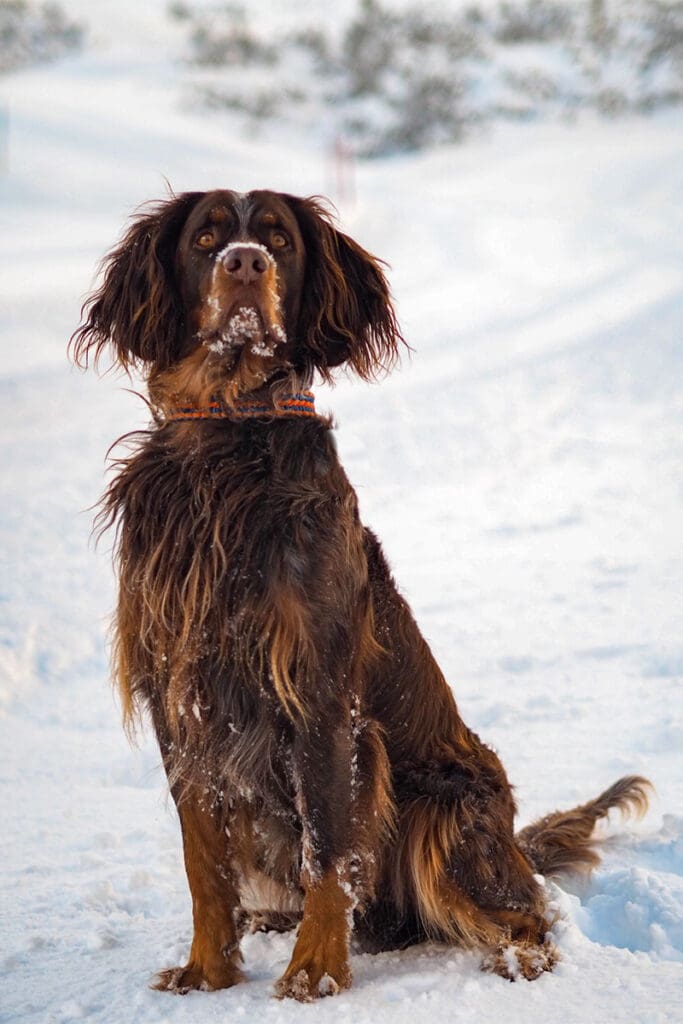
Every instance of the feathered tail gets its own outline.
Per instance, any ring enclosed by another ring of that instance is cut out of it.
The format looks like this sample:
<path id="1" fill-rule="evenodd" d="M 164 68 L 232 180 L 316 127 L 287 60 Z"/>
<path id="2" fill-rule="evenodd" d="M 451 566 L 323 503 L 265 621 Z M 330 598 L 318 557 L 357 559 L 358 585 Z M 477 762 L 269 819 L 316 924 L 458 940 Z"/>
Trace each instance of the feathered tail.
<path id="1" fill-rule="evenodd" d="M 593 833 L 597 821 L 606 817 L 611 809 L 617 809 L 625 816 L 643 816 L 648 808 L 648 793 L 653 787 L 647 779 L 639 776 L 627 776 L 620 779 L 594 800 L 570 810 L 554 812 L 529 825 L 516 834 L 517 844 L 537 872 L 550 877 L 569 872 L 589 872 L 600 862 L 600 856 L 595 847 L 600 841 Z"/>

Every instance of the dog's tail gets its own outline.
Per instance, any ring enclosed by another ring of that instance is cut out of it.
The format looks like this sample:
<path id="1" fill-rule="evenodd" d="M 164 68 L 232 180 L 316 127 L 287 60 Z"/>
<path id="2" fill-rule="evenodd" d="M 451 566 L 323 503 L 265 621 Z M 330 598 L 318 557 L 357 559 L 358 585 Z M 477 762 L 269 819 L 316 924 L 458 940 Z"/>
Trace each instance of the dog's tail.
<path id="1" fill-rule="evenodd" d="M 594 800 L 570 810 L 554 812 L 529 825 L 516 834 L 516 842 L 536 871 L 549 877 L 571 872 L 589 872 L 600 862 L 600 856 L 595 848 L 601 840 L 593 834 L 596 823 L 607 816 L 611 809 L 617 809 L 625 816 L 643 816 L 648 808 L 648 793 L 654 788 L 648 780 L 639 776 L 627 776 L 620 779 Z"/>

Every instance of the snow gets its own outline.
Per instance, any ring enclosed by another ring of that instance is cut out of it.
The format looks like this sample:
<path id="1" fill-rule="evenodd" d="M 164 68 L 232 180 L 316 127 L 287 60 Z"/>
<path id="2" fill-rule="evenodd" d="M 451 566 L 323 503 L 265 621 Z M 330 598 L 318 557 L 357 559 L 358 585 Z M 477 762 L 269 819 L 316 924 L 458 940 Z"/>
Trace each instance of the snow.
<path id="1" fill-rule="evenodd" d="M 217 262 L 225 261 L 230 254 L 235 250 L 239 250 L 243 248 L 244 242 L 237 241 L 230 243 L 224 247 L 217 253 L 215 258 Z M 274 261 L 272 254 L 266 246 L 250 240 L 249 243 L 249 248 L 254 249 L 262 253 L 266 259 L 268 265 L 272 265 Z"/>
<path id="2" fill-rule="evenodd" d="M 465 719 L 498 749 L 516 788 L 522 825 L 538 814 L 587 799 L 626 771 L 650 776 L 659 794 L 642 824 L 613 825 L 603 864 L 588 883 L 553 887 L 561 962 L 532 985 L 480 973 L 476 954 L 432 945 L 379 956 L 353 956 L 354 988 L 311 1009 L 272 999 L 272 984 L 287 964 L 293 936 L 253 934 L 243 944 L 248 983 L 225 992 L 175 997 L 147 989 L 155 969 L 184 962 L 192 934 L 178 823 L 149 734 L 130 750 L 109 685 L 106 632 L 114 585 L 107 537 L 96 550 L 89 540 L 93 504 L 105 486 L 104 455 L 114 438 L 147 422 L 148 410 L 124 378 L 79 373 L 65 363 L 65 346 L 99 261 L 140 202 L 165 196 L 164 175 L 175 189 L 272 187 L 300 194 L 328 192 L 331 168 L 326 152 L 288 137 L 240 137 L 227 119 L 183 111 L 175 84 L 174 33 L 161 16 L 163 4 L 74 4 L 93 23 L 93 47 L 78 57 L 0 80 L 0 103 L 10 110 L 9 159 L 0 183 L 4 214 L 0 314 L 2 353 L 0 635 L 0 864 L 0 1020 L 18 1024 L 211 1022 L 239 1019 L 383 1022 L 474 1021 L 659 1024 L 683 1020 L 683 646 L 680 617 L 683 420 L 683 209 L 680 205 L 683 122 L 676 111 L 644 120 L 508 127 L 459 147 L 356 166 L 356 205 L 341 207 L 343 229 L 386 260 L 412 357 L 379 387 L 343 379 L 334 390 L 318 388 L 317 407 L 334 412 L 342 461 L 359 494 L 364 519 L 380 534 L 397 577 L 452 685 Z"/>
<path id="3" fill-rule="evenodd" d="M 246 340 L 251 351 L 257 356 L 270 357 L 274 356 L 274 346 L 266 342 L 265 337 L 261 338 L 262 330 L 262 323 L 258 311 L 252 307 L 241 307 L 236 313 L 231 316 L 226 326 L 221 332 L 220 338 L 214 342 L 204 342 L 209 349 L 220 354 L 227 348 L 229 350 L 237 348 Z M 269 330 L 282 341 L 282 330 L 278 330 L 278 325 L 269 325 Z"/>

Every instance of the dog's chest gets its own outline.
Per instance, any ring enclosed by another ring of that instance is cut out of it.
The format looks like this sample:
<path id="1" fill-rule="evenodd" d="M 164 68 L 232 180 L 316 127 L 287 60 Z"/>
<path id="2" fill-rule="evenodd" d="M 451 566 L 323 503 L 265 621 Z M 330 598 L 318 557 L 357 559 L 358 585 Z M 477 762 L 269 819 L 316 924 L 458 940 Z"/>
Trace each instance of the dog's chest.
<path id="1" fill-rule="evenodd" d="M 239 706 L 231 706 L 224 693 L 215 694 L 217 705 L 214 722 L 215 736 L 215 751 L 211 760 L 215 765 L 217 783 L 224 792 L 236 796 L 247 805 L 264 807 L 285 819 L 291 819 L 294 814 L 294 788 L 290 754 L 291 743 L 286 724 L 282 722 L 268 699 L 261 704 L 239 700 Z M 219 681 L 217 687 L 224 690 Z"/>
<path id="2" fill-rule="evenodd" d="M 258 423 L 232 431 L 227 431 L 187 452 L 180 451 L 157 468 L 165 477 L 163 491 L 172 497 L 172 512 L 179 508 L 172 537 L 165 516 L 157 520 L 158 535 L 142 554 L 158 563 L 159 548 L 171 543 L 177 571 L 193 577 L 192 584 L 200 588 L 203 607 L 213 605 L 217 617 L 258 614 L 258 597 L 304 572 L 315 560 L 315 525 L 326 517 L 335 501 L 333 473 L 336 459 L 329 435 L 316 424 Z M 154 494 L 150 493 L 149 507 L 154 507 Z"/>
<path id="3" fill-rule="evenodd" d="M 282 636 L 282 623 L 294 630 L 288 638 L 292 657 L 298 648 L 297 623 L 337 591 L 324 583 L 332 577 L 328 565 L 320 566 L 324 543 L 339 530 L 339 511 L 348 488 L 326 428 L 310 422 L 256 423 L 234 428 L 212 424 L 190 444 L 180 445 L 164 427 L 125 465 L 114 491 L 121 528 L 119 550 L 122 595 L 131 610 L 122 640 L 128 660 L 141 666 L 148 702 L 160 706 L 172 733 L 177 727 L 183 739 L 175 754 L 181 776 L 194 775 L 194 764 L 207 773 L 217 791 L 230 790 L 249 802 L 260 801 L 279 813 L 292 811 L 292 791 L 287 754 L 289 721 L 275 680 L 278 668 L 294 664 L 288 655 L 274 666 L 274 653 Z"/>

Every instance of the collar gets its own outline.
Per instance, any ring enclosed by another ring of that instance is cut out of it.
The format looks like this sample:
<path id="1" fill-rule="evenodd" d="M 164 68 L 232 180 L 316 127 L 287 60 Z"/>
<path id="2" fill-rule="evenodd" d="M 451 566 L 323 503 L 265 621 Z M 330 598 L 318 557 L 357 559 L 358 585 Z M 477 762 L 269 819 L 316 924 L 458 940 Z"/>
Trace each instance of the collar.
<path id="1" fill-rule="evenodd" d="M 198 407 L 191 405 L 184 405 L 172 408 L 164 418 L 165 422 L 185 420 L 225 419 L 238 421 L 256 417 L 302 417 L 317 418 L 313 393 L 309 390 L 298 393 L 287 394 L 278 400 L 276 406 L 258 400 L 244 397 L 238 398 L 233 406 L 229 407 L 217 401 L 211 401 L 206 407 Z"/>

